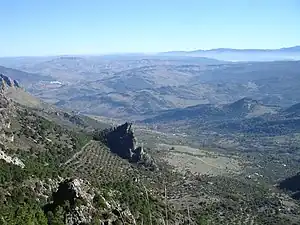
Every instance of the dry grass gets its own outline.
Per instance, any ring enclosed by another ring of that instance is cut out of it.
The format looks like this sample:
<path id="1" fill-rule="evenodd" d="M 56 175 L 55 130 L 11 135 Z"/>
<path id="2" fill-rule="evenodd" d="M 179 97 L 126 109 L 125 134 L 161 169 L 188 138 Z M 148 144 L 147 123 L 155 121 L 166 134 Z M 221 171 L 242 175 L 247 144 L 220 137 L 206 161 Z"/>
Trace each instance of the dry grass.
<path id="1" fill-rule="evenodd" d="M 242 171 L 242 162 L 240 158 L 234 157 L 229 157 L 219 154 L 200 149 L 198 149 L 186 146 L 177 145 L 173 145 L 159 144 L 158 146 L 160 150 L 169 151 L 165 155 L 165 161 L 166 161 L 173 166 L 180 172 L 184 172 L 188 170 L 194 173 L 207 174 L 217 175 L 232 174 L 236 174 Z"/>

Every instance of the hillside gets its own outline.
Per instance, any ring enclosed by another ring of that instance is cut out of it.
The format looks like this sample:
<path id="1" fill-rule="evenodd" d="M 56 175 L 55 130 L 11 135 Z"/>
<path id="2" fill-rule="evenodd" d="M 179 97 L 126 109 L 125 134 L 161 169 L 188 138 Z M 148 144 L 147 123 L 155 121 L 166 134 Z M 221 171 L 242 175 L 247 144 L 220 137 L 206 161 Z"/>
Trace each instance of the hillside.
<path id="1" fill-rule="evenodd" d="M 219 105 L 206 104 L 198 105 L 180 109 L 174 109 L 165 111 L 158 113 L 158 115 L 143 121 L 147 123 L 149 122 L 156 123 L 169 123 L 184 120 L 187 124 L 192 123 L 196 120 L 200 122 L 210 123 L 208 122 L 239 120 L 253 117 L 257 117 L 262 116 L 266 114 L 276 114 L 281 109 L 277 106 L 266 105 L 256 100 L 249 98 L 243 98 L 235 102 L 229 104 Z"/>
<path id="2" fill-rule="evenodd" d="M 15 69 L 4 67 L 0 65 L 0 74 L 5 74 L 5 76 L 10 77 L 11 77 L 21 83 L 22 83 L 23 86 L 30 87 L 35 83 L 36 83 L 43 80 L 44 81 L 50 81 L 54 79 L 49 76 L 42 76 L 38 74 L 34 73 L 30 73 Z"/>
<path id="3" fill-rule="evenodd" d="M 299 171 L 298 165 L 300 158 L 299 152 L 300 136 L 300 127 L 298 109 L 298 104 L 285 108 L 274 105 L 267 105 L 259 101 L 249 98 L 244 98 L 232 103 L 221 105 L 199 105 L 182 109 L 176 109 L 163 112 L 160 114 L 140 122 L 152 127 L 160 132 L 167 132 L 193 140 L 196 146 L 200 146 L 208 148 L 216 148 L 220 151 L 226 154 L 233 154 L 253 162 L 250 172 L 262 175 L 264 181 L 275 183 L 286 178 Z M 249 179 L 253 179 L 252 175 L 247 175 Z M 183 159 L 175 158 L 182 161 Z"/>
<path id="4" fill-rule="evenodd" d="M 300 225 L 300 5 L 300 0 L 280 1 L 131 1 L 0 1 L 0 22 L 1 26 L 0 47 L 0 225 Z"/>
<path id="5" fill-rule="evenodd" d="M 297 158 L 293 158 L 297 152 L 299 142 L 300 122 L 298 108 L 298 104 L 285 108 L 274 105 L 267 105 L 259 101 L 249 98 L 244 98 L 232 103 L 221 105 L 213 105 L 209 104 L 203 105 L 198 105 L 181 109 L 175 109 L 160 112 L 144 120 L 137 121 L 138 124 L 143 125 L 150 126 L 162 132 L 168 132 L 177 135 L 183 135 L 192 139 L 201 145 L 216 146 L 232 151 L 251 152 L 258 158 L 262 151 L 267 151 L 273 154 L 277 153 L 276 159 L 282 153 L 282 161 L 293 159 L 293 165 Z M 271 176 L 276 175 L 272 171 Z M 284 152 L 288 152 L 285 156 Z M 293 170 L 297 168 L 293 166 Z M 265 157 L 268 158 L 268 153 Z"/>
<path id="6" fill-rule="evenodd" d="M 286 113 L 293 116 L 300 116 L 300 103 L 293 105 L 285 110 Z"/>
<path id="7" fill-rule="evenodd" d="M 1 137 L 0 166 L 1 181 L 0 186 L 1 192 L 0 213 L 3 224 L 72 224 L 108 222 L 126 221 L 130 224 L 139 224 L 141 220 L 147 221 L 148 214 L 139 214 L 139 212 L 148 212 L 146 207 L 152 207 L 152 214 L 158 219 L 163 218 L 164 207 L 157 204 L 158 199 L 149 195 L 149 199 L 144 196 L 140 196 L 140 190 L 143 194 L 148 183 L 142 184 L 132 182 L 132 176 L 143 179 L 137 169 L 133 168 L 128 161 L 123 159 L 112 153 L 105 143 L 98 141 L 93 141 L 91 134 L 79 129 L 83 125 L 74 123 L 72 128 L 79 127 L 75 130 L 61 125 L 55 121 L 47 119 L 49 112 L 45 112 L 41 115 L 33 108 L 29 108 L 16 103 L 6 97 L 6 91 L 2 89 L 1 93 Z M 10 86 L 5 89 L 19 88 Z M 95 165 L 102 165 L 101 168 Z M 170 223 L 175 219 L 171 218 Z"/>
<path id="8" fill-rule="evenodd" d="M 300 219 L 296 216 L 299 209 L 297 205 L 292 207 L 292 213 L 285 210 L 285 205 L 279 199 L 284 198 L 289 204 L 294 204 L 292 200 L 274 190 L 270 191 L 259 185 L 240 178 L 229 177 L 221 174 L 194 174 L 187 171 L 183 173 L 174 171 L 170 165 L 160 158 L 166 150 L 156 152 L 156 147 L 149 148 L 148 146 L 161 146 L 157 137 L 152 145 L 145 146 L 138 144 L 140 139 L 149 142 L 152 137 L 137 137 L 128 123 L 109 129 L 97 128 L 98 121 L 89 124 L 89 130 L 85 126 L 85 118 L 78 114 L 76 119 L 70 114 L 59 116 L 63 111 L 53 111 L 57 108 L 47 105 L 47 110 L 40 107 L 29 107 L 8 98 L 6 94 L 15 89 L 15 94 L 22 94 L 17 87 L 5 86 L 1 92 L 1 154 L 0 213 L 3 224 L 92 224 L 106 223 L 119 224 L 165 224 L 167 219 L 168 224 L 221 224 L 225 223 L 238 224 L 242 221 L 248 220 L 255 224 L 283 224 Z M 278 210 L 282 211 L 280 215 L 273 214 Z M 171 141 L 178 140 L 172 136 Z M 152 170 L 154 161 L 156 168 Z M 179 146 L 175 150 L 179 151 Z"/>
<path id="9" fill-rule="evenodd" d="M 36 86 L 32 93 L 36 96 L 56 105 L 89 114 L 119 118 L 130 118 L 134 119 L 148 116 L 163 110 L 178 108 L 183 108 L 199 104 L 225 104 L 236 101 L 246 96 L 259 100 L 266 104 L 279 105 L 285 107 L 300 102 L 299 95 L 299 71 L 300 65 L 298 61 L 267 62 L 208 64 L 201 64 L 196 61 L 178 61 L 176 65 L 168 64 L 168 60 L 162 60 L 158 62 L 152 60 L 149 67 L 138 61 L 130 62 L 122 61 L 123 65 L 131 66 L 134 62 L 134 68 L 115 70 L 111 69 L 109 74 L 103 71 L 92 76 L 82 75 L 79 82 L 75 77 L 62 85 L 50 86 Z M 118 61 L 108 62 L 107 67 L 114 67 Z"/>
<path id="10" fill-rule="evenodd" d="M 24 88 L 19 86 L 15 86 L 14 83 L 18 84 L 16 80 L 14 80 L 7 76 L 1 75 L 2 83 L 2 90 L 5 96 L 13 100 L 17 105 L 22 106 L 28 108 L 33 111 L 38 115 L 55 122 L 61 125 L 67 126 L 73 128 L 74 126 L 83 129 L 98 128 L 104 129 L 110 127 L 109 125 L 92 119 L 88 117 L 83 115 L 79 115 L 73 111 L 69 111 L 60 109 L 37 98 L 32 95 L 24 90 Z M 10 80 L 10 83 L 7 83 L 6 80 Z"/>

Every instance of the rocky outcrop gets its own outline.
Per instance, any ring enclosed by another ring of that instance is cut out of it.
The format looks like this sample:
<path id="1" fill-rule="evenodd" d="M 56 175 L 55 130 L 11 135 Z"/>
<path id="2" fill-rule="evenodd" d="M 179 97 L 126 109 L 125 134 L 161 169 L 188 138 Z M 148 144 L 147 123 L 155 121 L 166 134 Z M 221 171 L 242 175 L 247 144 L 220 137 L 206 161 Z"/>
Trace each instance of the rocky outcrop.
<path id="1" fill-rule="evenodd" d="M 1 82 L 1 87 L 2 89 L 10 87 L 19 88 L 20 88 L 20 86 L 18 82 L 19 81 L 14 80 L 9 77 L 2 74 L 0 74 Z"/>
<path id="2" fill-rule="evenodd" d="M 114 153 L 125 159 L 127 159 L 133 163 L 137 163 L 143 165 L 148 168 L 153 169 L 158 169 L 154 161 L 150 156 L 150 155 L 145 152 L 143 146 L 139 146 L 133 132 L 132 124 L 127 122 L 123 124 L 114 128 L 101 131 L 96 131 L 94 134 L 94 139 L 99 140 L 105 143 L 110 149 Z"/>
<path id="3" fill-rule="evenodd" d="M 137 142 L 133 134 L 133 131 L 131 127 L 131 124 L 127 123 L 124 124 L 114 128 L 112 131 L 107 133 L 106 138 L 107 143 L 113 152 L 126 159 L 132 159 L 135 151 L 136 149 L 136 142 Z M 135 156 L 136 159 L 139 156 Z"/>
<path id="4" fill-rule="evenodd" d="M 5 89 L 8 87 L 17 87 L 15 86 L 15 82 L 16 82 L 17 86 L 18 87 L 19 87 L 18 83 L 16 81 L 14 81 L 10 78 L 1 74 L 0 75 L 1 80 L 0 99 L 0 130 L 1 136 L 3 136 L 2 134 L 8 129 L 10 129 L 11 121 L 10 122 L 10 117 L 13 116 L 14 110 L 15 112 L 15 107 L 11 99 L 8 98 L 6 94 Z"/>
<path id="5" fill-rule="evenodd" d="M 50 203 L 44 206 L 44 210 L 47 215 L 49 211 L 53 212 L 57 211 L 57 208 L 63 206 L 63 215 L 65 225 L 70 225 L 91 224 L 92 220 L 97 224 L 109 224 L 107 225 L 116 224 L 120 220 L 124 225 L 124 222 L 128 224 L 136 224 L 135 220 L 128 208 L 123 208 L 115 201 L 113 199 L 107 200 L 96 190 L 90 185 L 90 183 L 81 179 L 67 179 L 59 183 L 57 190 L 53 193 L 52 197 L 53 201 Z M 95 222 L 95 216 L 98 218 Z"/>
<path id="6" fill-rule="evenodd" d="M 286 190 L 292 193 L 292 197 L 299 200 L 300 198 L 300 173 L 299 173 L 295 175 L 287 178 L 286 179 L 281 181 L 278 185 L 279 188 L 285 190 Z"/>
<path id="7" fill-rule="evenodd" d="M 72 123 L 79 126 L 85 127 L 87 126 L 83 119 L 80 116 L 76 115 L 65 112 L 63 113 L 63 117 L 67 119 Z"/>
<path id="8" fill-rule="evenodd" d="M 12 132 L 11 131 L 11 118 L 14 117 L 15 113 L 15 106 L 11 99 L 9 99 L 6 95 L 5 91 L 2 88 L 0 91 L 0 143 L 4 143 L 6 141 L 13 142 L 14 140 L 14 136 Z"/>
<path id="9" fill-rule="evenodd" d="M 78 179 L 67 179 L 59 184 L 58 190 L 53 194 L 53 200 L 55 204 L 60 205 L 65 201 L 69 201 L 70 205 L 73 206 L 75 205 L 75 200 L 77 199 L 84 198 L 88 198 L 90 197 L 92 199 L 88 194 L 84 192 L 84 189 L 82 189 L 83 183 L 83 181 Z"/>
<path id="10" fill-rule="evenodd" d="M 7 162 L 8 163 L 16 165 L 21 167 L 22 168 L 26 167 L 25 166 L 25 165 L 19 158 L 10 156 L 5 153 L 4 151 L 0 150 L 0 159 L 1 159 Z M 0 147 L 1 149 L 1 145 L 0 143 Z"/>
<path id="11" fill-rule="evenodd" d="M 46 214 L 51 211 L 51 212 L 55 212 L 59 206 L 64 206 L 64 223 L 70 225 L 87 224 L 91 222 L 95 209 L 92 205 L 93 194 L 86 193 L 89 189 L 89 183 L 85 183 L 83 180 L 77 179 L 66 179 L 58 185 L 57 191 L 52 194 L 52 202 L 44 206 L 44 210 Z M 79 204 L 80 201 L 82 201 L 86 204 Z M 66 209 L 66 204 L 69 206 Z"/>

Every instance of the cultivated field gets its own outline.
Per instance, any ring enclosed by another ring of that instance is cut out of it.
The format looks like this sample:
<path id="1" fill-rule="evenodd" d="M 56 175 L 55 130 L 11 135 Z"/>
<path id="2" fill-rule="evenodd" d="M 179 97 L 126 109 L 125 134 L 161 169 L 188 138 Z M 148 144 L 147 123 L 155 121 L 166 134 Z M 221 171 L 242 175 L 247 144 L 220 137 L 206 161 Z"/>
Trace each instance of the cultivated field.
<path id="1" fill-rule="evenodd" d="M 207 174 L 216 175 L 233 174 L 237 174 L 241 172 L 243 166 L 243 162 L 238 157 L 232 156 L 228 157 L 223 155 L 219 153 L 210 152 L 202 149 L 198 149 L 186 146 L 180 145 L 175 145 L 159 144 L 158 147 L 161 151 L 166 151 L 163 158 L 179 172 L 184 172 L 188 170 L 194 173 Z"/>
<path id="2" fill-rule="evenodd" d="M 66 162 L 64 166 L 75 172 L 80 176 L 87 176 L 94 180 L 93 181 L 97 183 L 104 183 L 120 179 L 125 176 L 131 173 L 132 169 L 127 161 L 122 159 L 118 156 L 111 153 L 108 148 L 99 142 L 95 141 L 90 141 L 80 151 L 75 154 Z"/>

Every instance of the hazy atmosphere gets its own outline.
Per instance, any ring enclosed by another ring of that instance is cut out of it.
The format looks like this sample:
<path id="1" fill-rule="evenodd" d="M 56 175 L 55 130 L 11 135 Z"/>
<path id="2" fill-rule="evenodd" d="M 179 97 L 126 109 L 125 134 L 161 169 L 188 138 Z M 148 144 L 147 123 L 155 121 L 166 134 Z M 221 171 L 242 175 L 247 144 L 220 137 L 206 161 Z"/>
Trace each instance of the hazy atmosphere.
<path id="1" fill-rule="evenodd" d="M 300 0 L 237 0 L 183 1 L 83 0 L 0 0 L 0 101 L 0 225 L 300 225 Z"/>
<path id="2" fill-rule="evenodd" d="M 86 1 L 58 0 L 49 1 L 29 0 L 24 1 L 12 0 L 2 0 L 0 4 L 0 21 L 3 31 L 0 38 L 1 56 L 37 56 L 67 54 L 90 54 L 121 53 L 179 51 L 188 51 L 202 49 L 227 48 L 250 49 L 248 48 L 271 49 L 294 46 L 299 44 L 300 31 L 299 27 L 300 21 L 299 17 L 300 3 L 296 0 L 283 1 L 279 0 L 267 0 L 263 1 L 255 0 L 236 0 L 224 1 L 220 0 L 204 1 L 191 0 L 185 1 L 176 0 L 152 1 L 143 1 L 133 0 L 123 1 L 119 0 L 105 1 L 90 0 Z"/>

